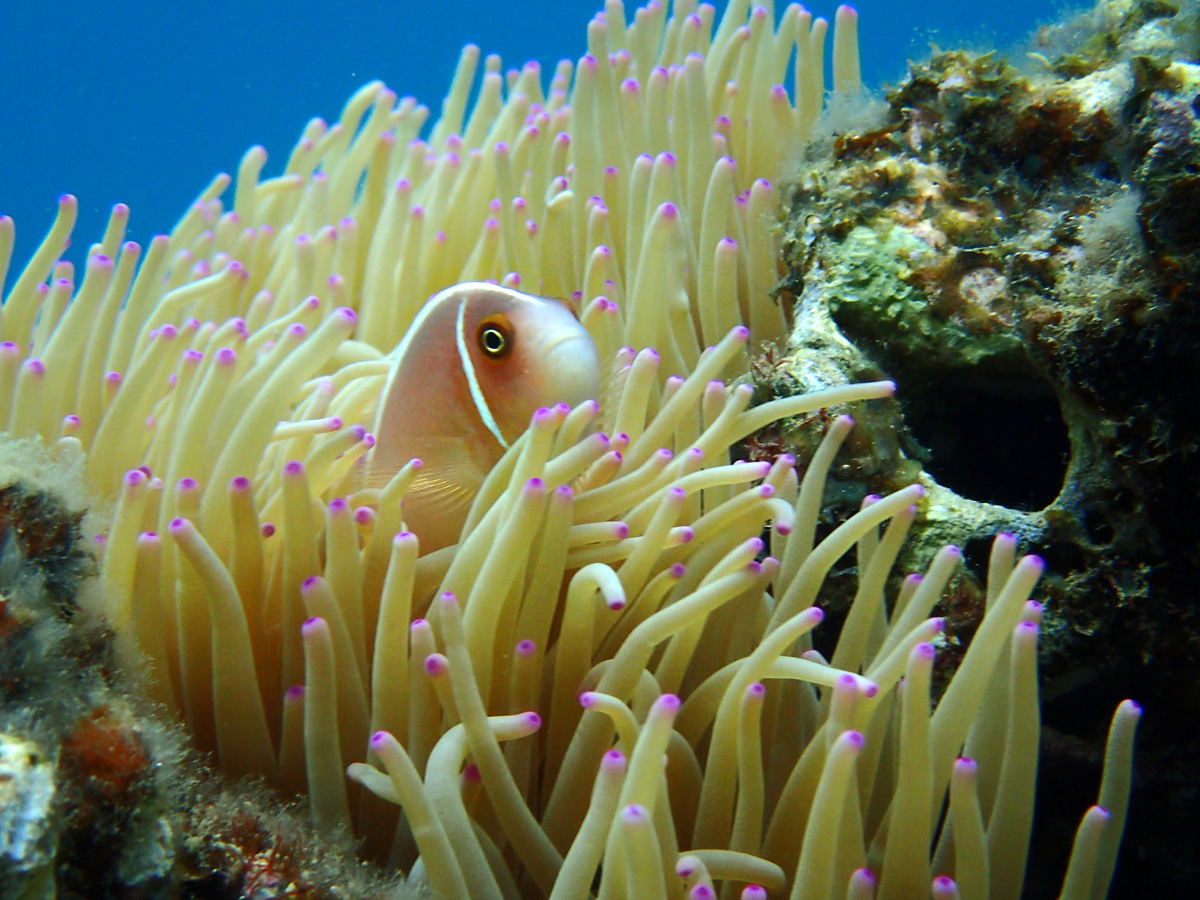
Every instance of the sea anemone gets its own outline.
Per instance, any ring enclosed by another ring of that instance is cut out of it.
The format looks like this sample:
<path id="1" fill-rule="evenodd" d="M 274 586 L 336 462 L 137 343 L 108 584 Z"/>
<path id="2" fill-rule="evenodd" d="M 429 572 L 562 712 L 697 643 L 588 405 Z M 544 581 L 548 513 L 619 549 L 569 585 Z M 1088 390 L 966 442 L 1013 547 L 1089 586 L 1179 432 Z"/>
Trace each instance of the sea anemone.
<path id="1" fill-rule="evenodd" d="M 817 541 L 824 478 L 853 421 L 836 417 L 800 480 L 790 455 L 766 464 L 734 460 L 737 443 L 777 419 L 892 395 L 891 382 L 847 384 L 750 408 L 751 387 L 724 383 L 746 371 L 748 342 L 783 338 L 788 316 L 771 295 L 778 277 L 774 184 L 787 152 L 810 134 L 822 105 L 825 23 L 792 4 L 776 24 L 769 9 L 733 1 L 716 28 L 711 5 L 649 3 L 629 20 L 616 0 L 588 26 L 588 55 L 559 65 L 546 92 L 536 64 L 507 72 L 490 56 L 468 115 L 480 51 L 466 47 L 439 120 L 422 139 L 428 110 L 374 82 L 352 97 L 338 124 L 311 121 L 279 178 L 259 180 L 267 154 L 255 147 L 242 159 L 231 209 L 219 199 L 232 179 L 217 177 L 170 234 L 141 247 L 122 242 L 129 209 L 118 205 L 78 284 L 63 254 L 77 208 L 71 197 L 5 300 L 0 328 L 0 416 L 12 438 L 36 437 L 84 468 L 90 490 L 113 507 L 98 552 L 104 611 L 120 636 L 123 658 L 230 776 L 258 775 L 283 791 L 306 794 L 317 823 L 363 835 L 367 854 L 408 869 L 440 897 L 588 897 L 598 870 L 600 897 L 746 896 L 1017 897 L 1029 831 L 1037 756 L 1036 605 L 1029 600 L 1042 566 L 1001 535 L 992 551 L 988 614 L 931 715 L 931 671 L 941 624 L 929 615 L 961 557 L 949 547 L 885 603 L 885 585 L 923 495 L 916 485 L 879 498 Z M 396 344 L 427 298 L 455 282 L 489 280 L 570 301 L 609 366 L 598 402 L 539 410 L 482 486 L 456 545 L 424 555 L 404 524 L 403 496 L 420 464 L 413 460 L 380 489 L 361 487 L 374 411 Z M 1082 824 L 1064 896 L 1103 895 L 1123 822 L 1136 705 L 1118 709 L 1100 805 Z M 829 661 L 811 648 L 820 587 L 831 566 L 855 549 L 859 592 Z M 833 46 L 834 90 L 858 91 L 855 12 L 840 8 Z M 12 222 L 0 219 L 0 261 L 7 264 Z M 795 87 L 781 86 L 795 52 Z"/>

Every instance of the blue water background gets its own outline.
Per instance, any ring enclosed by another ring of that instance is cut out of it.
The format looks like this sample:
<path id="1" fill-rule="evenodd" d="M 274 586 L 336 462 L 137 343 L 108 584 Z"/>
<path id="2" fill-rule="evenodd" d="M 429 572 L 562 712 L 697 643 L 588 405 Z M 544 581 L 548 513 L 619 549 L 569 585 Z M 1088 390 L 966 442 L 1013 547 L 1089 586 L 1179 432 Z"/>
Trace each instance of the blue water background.
<path id="1" fill-rule="evenodd" d="M 437 113 L 463 43 L 472 42 L 503 57 L 505 68 L 538 58 L 547 74 L 561 57 L 577 58 L 584 51 L 586 23 L 599 7 L 597 0 L 406 3 L 325 2 L 167 3 L 12 0 L 0 17 L 0 212 L 16 219 L 17 241 L 9 285 L 51 223 L 59 193 L 72 192 L 80 199 L 80 216 L 69 258 L 77 262 L 102 233 L 112 204 L 123 201 L 133 208 L 128 238 L 144 243 L 154 234 L 168 231 L 216 172 L 233 172 L 247 147 L 261 143 L 271 154 L 265 175 L 278 174 L 304 124 L 315 115 L 334 121 L 353 90 L 378 77 L 402 95 L 413 95 Z M 931 41 L 943 47 L 966 45 L 978 49 L 1009 46 L 1054 17 L 1055 7 L 1030 0 L 990 3 L 949 0 L 863 0 L 858 4 L 864 79 L 875 87 L 901 78 L 908 58 L 926 56 Z M 832 19 L 835 2 L 812 6 L 814 13 Z"/>

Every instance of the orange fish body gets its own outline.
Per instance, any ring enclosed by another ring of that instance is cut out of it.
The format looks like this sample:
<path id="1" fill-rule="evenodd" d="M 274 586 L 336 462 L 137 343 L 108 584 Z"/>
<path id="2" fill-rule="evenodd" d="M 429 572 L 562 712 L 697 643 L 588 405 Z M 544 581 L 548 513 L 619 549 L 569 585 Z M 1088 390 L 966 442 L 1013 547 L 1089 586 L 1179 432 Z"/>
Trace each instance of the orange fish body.
<path id="1" fill-rule="evenodd" d="M 423 307 L 396 350 L 394 362 L 378 408 L 374 433 L 376 441 L 365 479 L 366 486 L 380 488 L 410 459 L 421 459 L 422 466 L 404 498 L 405 527 L 418 535 L 422 554 L 456 543 L 470 506 L 488 472 L 526 428 L 535 410 L 562 402 L 572 406 L 599 395 L 599 369 L 595 347 L 588 334 L 565 303 L 486 283 L 464 283 L 442 290 Z"/>

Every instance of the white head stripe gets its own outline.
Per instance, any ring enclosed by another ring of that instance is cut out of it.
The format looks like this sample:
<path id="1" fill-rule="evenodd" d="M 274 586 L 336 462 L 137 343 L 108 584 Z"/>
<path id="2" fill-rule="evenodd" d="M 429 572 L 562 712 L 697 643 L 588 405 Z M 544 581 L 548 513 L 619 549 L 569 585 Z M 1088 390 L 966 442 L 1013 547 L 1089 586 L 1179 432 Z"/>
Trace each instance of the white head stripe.
<path id="1" fill-rule="evenodd" d="M 474 367 L 466 343 L 464 331 L 466 298 L 459 303 L 456 327 L 456 343 L 462 367 L 467 380 L 470 392 L 478 412 L 484 424 L 504 449 L 508 449 L 509 445 L 503 436 L 490 410 L 477 379 Z"/>

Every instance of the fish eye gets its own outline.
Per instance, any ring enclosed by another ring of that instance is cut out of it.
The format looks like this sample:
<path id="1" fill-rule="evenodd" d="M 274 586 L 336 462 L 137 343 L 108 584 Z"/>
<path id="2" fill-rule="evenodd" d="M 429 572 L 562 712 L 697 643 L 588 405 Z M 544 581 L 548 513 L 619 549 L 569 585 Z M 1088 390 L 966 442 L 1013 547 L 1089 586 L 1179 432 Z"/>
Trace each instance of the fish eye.
<path id="1" fill-rule="evenodd" d="M 487 318 L 480 325 L 477 332 L 477 342 L 483 353 L 490 359 L 502 359 L 511 353 L 513 342 L 512 325 L 504 315 L 495 315 Z"/>

